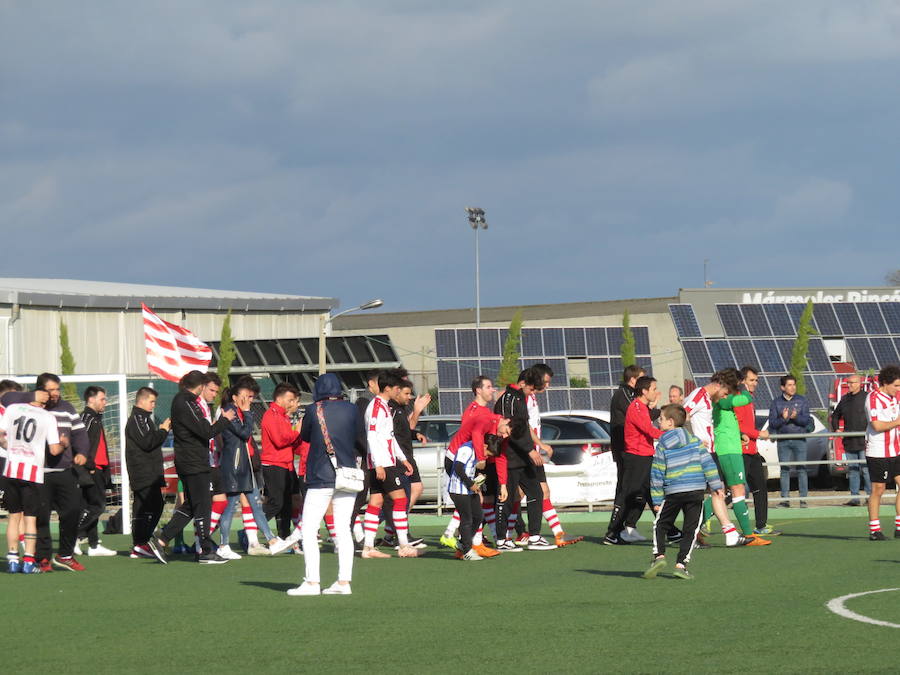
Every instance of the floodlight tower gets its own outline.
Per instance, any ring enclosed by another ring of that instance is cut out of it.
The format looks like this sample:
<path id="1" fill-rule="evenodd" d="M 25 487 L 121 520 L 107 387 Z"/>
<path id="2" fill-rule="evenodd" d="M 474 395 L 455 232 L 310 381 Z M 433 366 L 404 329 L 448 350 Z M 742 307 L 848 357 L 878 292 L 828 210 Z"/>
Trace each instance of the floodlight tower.
<path id="1" fill-rule="evenodd" d="M 475 318 L 477 355 L 480 361 L 480 337 L 479 333 L 480 325 L 480 260 L 479 237 L 479 231 L 488 229 L 488 225 L 485 218 L 485 213 L 483 209 L 476 207 L 465 207 L 468 221 L 475 234 Z"/>

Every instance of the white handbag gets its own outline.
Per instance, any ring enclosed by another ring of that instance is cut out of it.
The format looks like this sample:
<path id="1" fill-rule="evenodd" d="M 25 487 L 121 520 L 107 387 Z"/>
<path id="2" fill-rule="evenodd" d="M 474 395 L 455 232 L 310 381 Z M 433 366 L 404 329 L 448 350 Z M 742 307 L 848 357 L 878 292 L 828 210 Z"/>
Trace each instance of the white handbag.
<path id="1" fill-rule="evenodd" d="M 335 472 L 335 492 L 358 493 L 364 489 L 364 471 L 357 467 L 345 467 L 339 466 L 325 421 L 323 407 L 321 401 L 316 403 L 316 414 L 325 443 L 327 452 Z"/>

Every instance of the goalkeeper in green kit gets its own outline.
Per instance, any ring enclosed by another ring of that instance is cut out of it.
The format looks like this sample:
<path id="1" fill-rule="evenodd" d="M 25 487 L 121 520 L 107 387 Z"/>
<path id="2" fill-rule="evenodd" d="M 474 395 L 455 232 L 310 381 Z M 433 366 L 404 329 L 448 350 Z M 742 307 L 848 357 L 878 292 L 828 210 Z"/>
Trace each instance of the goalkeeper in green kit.
<path id="1" fill-rule="evenodd" d="M 747 546 L 764 546 L 773 543 L 754 534 L 746 501 L 746 489 L 740 429 L 733 409 L 748 404 L 752 401 L 750 394 L 739 390 L 740 374 L 736 369 L 730 368 L 719 372 L 721 387 L 713 402 L 713 418 L 716 458 L 725 484 L 731 492 L 732 500 L 732 508 Z"/>

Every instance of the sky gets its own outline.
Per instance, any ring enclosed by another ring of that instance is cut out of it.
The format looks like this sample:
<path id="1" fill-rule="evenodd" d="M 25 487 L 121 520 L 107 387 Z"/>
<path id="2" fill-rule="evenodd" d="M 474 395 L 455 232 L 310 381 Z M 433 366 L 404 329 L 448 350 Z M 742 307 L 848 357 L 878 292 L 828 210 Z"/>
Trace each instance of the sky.
<path id="1" fill-rule="evenodd" d="M 481 305 L 518 305 L 675 295 L 680 287 L 702 287 L 704 258 L 715 287 L 880 286 L 898 262 L 900 10 L 896 2 L 671 0 L 621 1 L 435 0 L 235 0 L 65 3 L 0 0 L 0 219 L 4 256 L 2 276 L 86 279 L 337 297 L 344 309 L 380 296 L 386 312 L 474 306 L 474 237 L 463 207 L 483 207 L 490 229 L 481 232 Z"/>

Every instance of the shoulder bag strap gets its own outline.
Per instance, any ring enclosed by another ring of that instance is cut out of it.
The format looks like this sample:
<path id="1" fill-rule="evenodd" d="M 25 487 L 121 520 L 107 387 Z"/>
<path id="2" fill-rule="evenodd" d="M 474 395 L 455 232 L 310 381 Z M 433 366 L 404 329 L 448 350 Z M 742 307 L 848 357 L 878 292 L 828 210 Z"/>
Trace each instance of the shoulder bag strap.
<path id="1" fill-rule="evenodd" d="M 330 437 L 325 420 L 322 402 L 321 401 L 316 403 L 316 414 L 326 447 L 326 451 L 336 469 L 339 466 Z"/>

